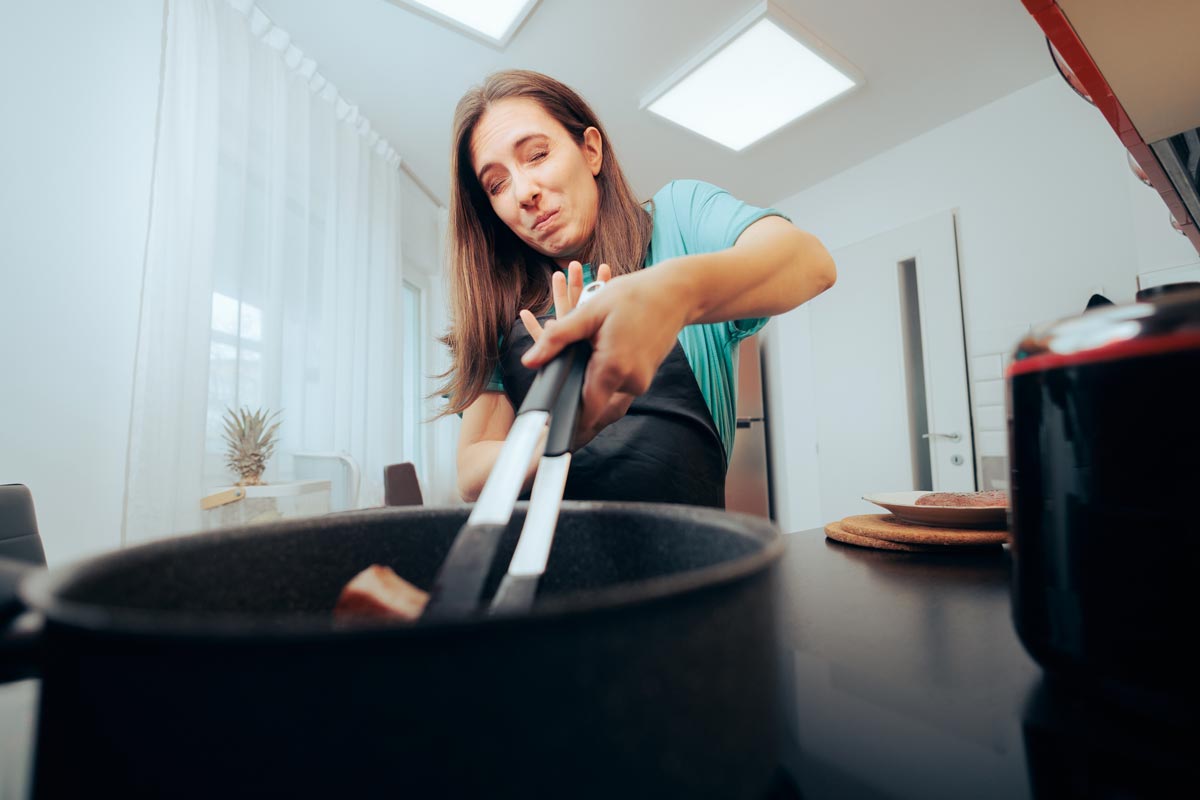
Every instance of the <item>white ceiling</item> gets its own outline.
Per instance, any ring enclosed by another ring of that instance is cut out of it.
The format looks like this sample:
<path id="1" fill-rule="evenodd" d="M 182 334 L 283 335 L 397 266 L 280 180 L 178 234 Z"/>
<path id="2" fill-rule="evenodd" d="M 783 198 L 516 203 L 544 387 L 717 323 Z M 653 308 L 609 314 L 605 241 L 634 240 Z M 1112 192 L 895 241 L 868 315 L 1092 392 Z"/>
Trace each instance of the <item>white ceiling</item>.
<path id="1" fill-rule="evenodd" d="M 1054 73 L 1043 36 L 1019 0 L 779 0 L 780 6 L 866 75 L 866 85 L 737 154 L 638 108 L 640 100 L 756 4 L 751 0 L 542 0 L 505 49 L 499 50 L 386 0 L 257 0 L 260 7 L 309 55 L 349 101 L 356 104 L 444 204 L 448 197 L 451 120 L 458 97 L 492 70 L 517 67 L 543 71 L 576 88 L 597 111 L 638 194 L 647 197 L 672 178 L 698 178 L 720 185 L 750 203 L 769 205 L 930 129 Z"/>

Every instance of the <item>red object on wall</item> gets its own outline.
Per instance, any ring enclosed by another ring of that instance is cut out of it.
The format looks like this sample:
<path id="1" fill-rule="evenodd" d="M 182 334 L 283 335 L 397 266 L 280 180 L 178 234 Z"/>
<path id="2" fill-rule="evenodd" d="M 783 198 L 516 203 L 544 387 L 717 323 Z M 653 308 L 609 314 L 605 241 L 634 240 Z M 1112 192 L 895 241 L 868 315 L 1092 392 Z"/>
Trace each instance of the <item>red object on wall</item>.
<path id="1" fill-rule="evenodd" d="M 1084 99 L 1088 102 L 1094 104 L 1086 89 L 1070 67 L 1057 51 L 1051 41 L 1049 48 L 1054 61 L 1056 65 L 1063 77 L 1072 88 Z"/>
<path id="2" fill-rule="evenodd" d="M 1022 0 L 1023 4 L 1034 18 L 1065 62 L 1126 147 L 1141 166 L 1177 221 L 1181 221 L 1180 229 L 1200 253 L 1200 230 L 1190 216 L 1182 200 L 1148 145 L 1137 131 L 1117 98 L 1062 10 L 1054 0 Z"/>

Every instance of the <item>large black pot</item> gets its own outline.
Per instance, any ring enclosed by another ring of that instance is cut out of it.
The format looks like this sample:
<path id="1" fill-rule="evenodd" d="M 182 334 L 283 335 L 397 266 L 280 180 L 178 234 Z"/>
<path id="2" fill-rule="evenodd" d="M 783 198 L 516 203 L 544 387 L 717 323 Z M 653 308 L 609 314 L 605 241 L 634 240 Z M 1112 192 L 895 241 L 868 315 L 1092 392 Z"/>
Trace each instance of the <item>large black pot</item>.
<path id="1" fill-rule="evenodd" d="M 1031 654 L 1047 669 L 1112 691 L 1107 694 L 1170 710 L 1194 682 L 1195 665 L 1184 653 L 1196 629 L 1196 578 L 1200 545 L 1200 292 L 1163 294 L 1152 302 L 1097 309 L 1038 331 L 1020 344 L 1008 377 L 1014 618 L 1018 635 Z"/>
<path id="2" fill-rule="evenodd" d="M 362 568 L 378 562 L 427 589 L 468 509 L 384 509 L 172 539 L 128 549 L 32 578 L 21 587 L 26 603 L 45 617 L 36 654 L 43 683 L 35 783 L 36 796 L 280 796 L 531 797 L 755 797 L 765 790 L 777 765 L 773 569 L 784 547 L 777 528 L 762 519 L 682 506 L 565 502 L 538 603 L 529 614 L 432 624 L 334 623 L 330 613 L 341 587 Z M 525 515 L 523 505 L 513 517 L 486 591 L 494 592 Z"/>

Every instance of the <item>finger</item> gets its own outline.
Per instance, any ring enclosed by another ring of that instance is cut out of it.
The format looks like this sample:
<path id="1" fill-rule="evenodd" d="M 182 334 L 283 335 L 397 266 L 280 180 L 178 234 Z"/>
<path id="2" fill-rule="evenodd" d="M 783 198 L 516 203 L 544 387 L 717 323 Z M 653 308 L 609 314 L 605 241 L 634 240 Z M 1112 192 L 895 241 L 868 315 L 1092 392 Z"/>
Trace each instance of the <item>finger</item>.
<path id="1" fill-rule="evenodd" d="M 585 429 L 582 424 L 577 427 L 576 436 L 573 445 L 573 451 L 585 445 L 604 429 L 624 416 L 628 411 L 633 400 L 634 396 L 627 393 L 618 391 L 612 397 L 607 406 L 593 426 Z"/>
<path id="2" fill-rule="evenodd" d="M 597 272 L 597 280 L 606 282 L 611 280 L 611 269 L 608 264 L 601 264 Z"/>
<path id="3" fill-rule="evenodd" d="M 578 261 L 570 261 L 568 268 L 567 282 L 568 286 L 568 298 L 572 310 L 578 302 L 583 290 L 583 275 L 582 264 Z"/>
<path id="4" fill-rule="evenodd" d="M 598 428 L 606 427 L 622 417 L 626 414 L 632 403 L 635 398 L 634 395 L 625 392 L 619 391 L 614 393 L 610 399 L 608 404 L 600 416 L 596 424 Z"/>
<path id="5" fill-rule="evenodd" d="M 537 369 L 555 356 L 567 345 L 573 342 L 593 337 L 603 321 L 604 315 L 598 312 L 595 305 L 589 304 L 577 312 L 547 323 L 540 340 L 522 356 L 522 362 L 526 367 Z"/>
<path id="6" fill-rule="evenodd" d="M 555 312 L 557 317 L 562 317 L 568 313 L 571 309 L 568 295 L 566 278 L 561 271 L 555 271 L 552 277 L 552 289 Z"/>
<path id="7" fill-rule="evenodd" d="M 597 425 L 610 409 L 610 405 L 621 381 L 620 371 L 610 364 L 606 365 L 594 357 L 588 366 L 582 392 L 582 408 L 580 414 L 579 424 L 589 429 Z"/>
<path id="8" fill-rule="evenodd" d="M 535 343 L 540 340 L 543 332 L 543 328 L 534 315 L 528 310 L 521 310 L 520 317 Z"/>

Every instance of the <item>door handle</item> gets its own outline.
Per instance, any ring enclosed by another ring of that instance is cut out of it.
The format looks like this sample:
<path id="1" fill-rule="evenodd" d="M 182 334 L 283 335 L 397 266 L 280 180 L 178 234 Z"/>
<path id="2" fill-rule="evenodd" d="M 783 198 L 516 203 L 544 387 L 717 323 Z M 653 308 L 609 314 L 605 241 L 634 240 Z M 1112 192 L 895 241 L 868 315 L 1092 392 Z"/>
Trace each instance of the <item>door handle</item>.
<path id="1" fill-rule="evenodd" d="M 957 442 L 962 438 L 960 432 L 954 432 L 952 433 L 931 433 L 923 434 L 922 438 L 930 439 L 935 438 L 944 438 L 950 441 Z"/>

